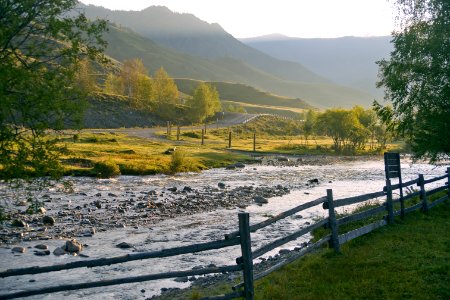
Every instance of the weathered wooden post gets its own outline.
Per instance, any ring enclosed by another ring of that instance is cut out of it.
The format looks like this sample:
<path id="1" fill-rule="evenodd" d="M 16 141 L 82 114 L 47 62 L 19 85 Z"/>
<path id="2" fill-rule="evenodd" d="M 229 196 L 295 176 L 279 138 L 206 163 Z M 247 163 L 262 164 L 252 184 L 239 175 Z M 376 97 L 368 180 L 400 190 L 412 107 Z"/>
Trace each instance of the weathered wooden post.
<path id="1" fill-rule="evenodd" d="M 244 296 L 246 300 L 250 299 L 253 300 L 254 298 L 253 272 L 253 262 L 251 248 L 251 243 L 249 223 L 249 213 L 239 213 L 239 230 L 241 250 L 242 254 L 243 268 L 244 290 Z"/>
<path id="2" fill-rule="evenodd" d="M 167 136 L 171 135 L 169 133 L 170 121 L 167 121 L 167 128 L 166 132 Z"/>
<path id="3" fill-rule="evenodd" d="M 329 215 L 329 225 L 331 230 L 331 234 L 332 234 L 330 242 L 336 253 L 340 253 L 340 247 L 338 233 L 338 226 L 334 209 L 333 196 L 333 194 L 332 189 L 327 189 L 327 204 Z"/>
<path id="4" fill-rule="evenodd" d="M 230 129 L 229 131 L 228 144 L 228 148 L 231 148 L 232 142 L 232 134 Z"/>
<path id="5" fill-rule="evenodd" d="M 446 172 L 447 174 L 447 179 L 448 193 L 448 197 L 450 200 L 450 167 L 448 167 Z"/>
<path id="6" fill-rule="evenodd" d="M 256 133 L 254 133 L 253 136 L 253 152 L 256 152 Z"/>
<path id="7" fill-rule="evenodd" d="M 423 174 L 419 174 L 419 177 L 418 184 L 420 187 L 420 198 L 422 201 L 422 211 L 425 213 L 429 212 L 428 211 L 428 205 L 425 188 L 424 178 Z"/>
<path id="8" fill-rule="evenodd" d="M 392 196 L 392 190 L 391 183 L 390 179 L 387 179 L 386 182 L 386 190 L 387 196 L 386 207 L 388 214 L 388 224 L 393 224 L 394 222 L 394 218 Z"/>
<path id="9" fill-rule="evenodd" d="M 201 145 L 204 145 L 204 141 L 205 129 L 202 129 L 201 140 Z"/>
<path id="10" fill-rule="evenodd" d="M 181 126 L 177 125 L 177 141 L 179 141 L 180 137 L 180 127 Z"/>
<path id="11" fill-rule="evenodd" d="M 216 121 L 216 129 L 219 129 L 219 118 L 217 118 Z"/>

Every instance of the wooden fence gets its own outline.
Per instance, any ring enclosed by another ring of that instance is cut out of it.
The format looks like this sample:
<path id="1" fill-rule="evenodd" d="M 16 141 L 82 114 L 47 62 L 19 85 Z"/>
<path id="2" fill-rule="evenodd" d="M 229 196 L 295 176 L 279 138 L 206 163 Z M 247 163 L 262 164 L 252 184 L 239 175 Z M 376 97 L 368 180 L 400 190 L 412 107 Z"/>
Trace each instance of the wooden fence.
<path id="1" fill-rule="evenodd" d="M 342 244 L 387 224 L 393 224 L 395 216 L 403 216 L 410 212 L 420 209 L 425 213 L 432 207 L 449 199 L 450 195 L 450 166 L 444 175 L 425 180 L 421 173 L 416 179 L 404 183 L 392 185 L 389 179 L 382 191 L 335 200 L 331 189 L 327 189 L 327 196 L 302 204 L 256 224 L 250 225 L 248 213 L 239 213 L 239 230 L 228 234 L 221 240 L 149 252 L 128 254 L 122 256 L 81 261 L 58 265 L 5 270 L 0 273 L 1 278 L 31 274 L 37 274 L 86 267 L 90 268 L 152 258 L 160 258 L 223 248 L 240 245 L 241 255 L 234 264 L 216 267 L 207 267 L 193 270 L 177 271 L 98 281 L 63 285 L 0 295 L 0 299 L 10 299 L 57 292 L 148 281 L 169 278 L 227 272 L 241 271 L 243 275 L 243 282 L 233 287 L 233 291 L 228 294 L 204 299 L 232 299 L 242 297 L 246 299 L 254 299 L 254 293 L 253 282 L 269 274 L 287 264 L 320 247 L 327 242 L 339 253 Z M 327 217 L 286 236 L 275 240 L 255 250 L 251 250 L 251 234 L 280 220 L 288 217 L 320 204 L 328 213 Z M 307 234 L 321 227 L 329 228 L 330 233 L 314 243 L 310 244 L 289 256 L 268 269 L 257 274 L 253 273 L 253 260 L 287 243 Z M 381 198 L 385 198 L 384 202 L 377 201 L 376 207 L 370 206 L 366 210 L 337 218 L 335 208 L 362 203 L 366 201 Z M 339 229 L 342 225 L 363 220 L 372 217 L 372 223 L 344 233 L 339 234 Z M 400 198 L 393 199 L 393 191 L 415 186 L 419 189 L 404 196 L 400 192 Z M 435 188 L 426 190 L 425 185 L 446 179 L 446 183 Z M 448 194 L 430 202 L 430 196 L 445 189 Z M 418 196 L 420 200 L 417 204 L 406 206 L 405 202 Z M 397 203 L 403 204 L 396 211 Z"/>

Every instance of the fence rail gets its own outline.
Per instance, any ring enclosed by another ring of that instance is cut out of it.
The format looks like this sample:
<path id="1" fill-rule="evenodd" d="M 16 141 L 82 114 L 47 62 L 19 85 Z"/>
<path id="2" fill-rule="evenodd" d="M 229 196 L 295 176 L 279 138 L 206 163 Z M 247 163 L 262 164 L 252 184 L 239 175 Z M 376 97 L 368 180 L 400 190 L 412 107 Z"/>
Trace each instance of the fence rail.
<path id="1" fill-rule="evenodd" d="M 428 209 L 449 199 L 450 193 L 450 166 L 444 175 L 425 180 L 421 173 L 418 178 L 399 184 L 391 185 L 391 180 L 386 180 L 386 185 L 382 191 L 357 196 L 334 200 L 332 189 L 327 189 L 327 196 L 302 204 L 259 223 L 249 225 L 249 213 L 239 213 L 239 230 L 228 234 L 221 240 L 142 253 L 130 254 L 122 256 L 75 262 L 60 265 L 14 269 L 7 270 L 0 273 L 1 278 L 31 274 L 37 274 L 85 267 L 89 268 L 146 259 L 167 257 L 190 253 L 194 253 L 240 245 L 242 255 L 236 259 L 236 264 L 217 267 L 207 267 L 193 270 L 169 272 L 73 284 L 69 284 L 0 295 L 0 299 L 10 299 L 57 292 L 148 281 L 167 278 L 202 275 L 214 273 L 243 271 L 243 282 L 233 287 L 234 292 L 224 295 L 211 297 L 205 299 L 232 299 L 242 297 L 246 299 L 254 299 L 253 281 L 262 278 L 285 265 L 320 247 L 327 242 L 335 251 L 340 252 L 340 245 L 374 230 L 378 228 L 394 222 L 394 216 L 403 216 L 408 213 L 420 209 L 426 213 Z M 288 235 L 277 239 L 255 250 L 251 250 L 251 234 L 280 220 L 321 204 L 324 210 L 328 210 L 328 217 Z M 312 232 L 321 227 L 325 227 L 330 230 L 330 234 L 324 236 L 317 242 L 310 244 L 289 256 L 268 269 L 257 274 L 253 273 L 253 259 Z M 336 217 L 335 208 L 364 202 L 384 196 L 386 200 L 377 206 L 339 218 Z M 350 231 L 339 234 L 340 227 L 349 223 L 363 220 L 372 218 L 370 223 Z M 443 185 L 430 190 L 425 189 L 426 184 L 433 183 L 444 179 L 448 181 Z M 420 189 L 403 197 L 403 189 L 414 185 L 418 185 Z M 444 190 L 448 190 L 447 195 L 430 202 L 428 197 Z M 416 199 L 418 196 L 420 202 L 405 208 L 404 204 L 406 200 Z M 393 191 L 400 189 L 400 199 L 393 199 Z M 400 210 L 394 210 L 394 205 L 401 203 Z"/>

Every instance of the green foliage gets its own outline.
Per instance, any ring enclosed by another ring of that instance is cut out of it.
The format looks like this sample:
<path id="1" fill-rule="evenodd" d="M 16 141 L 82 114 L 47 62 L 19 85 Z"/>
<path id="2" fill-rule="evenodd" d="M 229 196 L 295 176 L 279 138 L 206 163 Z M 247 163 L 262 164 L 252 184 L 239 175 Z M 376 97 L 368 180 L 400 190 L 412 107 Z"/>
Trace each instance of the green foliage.
<path id="1" fill-rule="evenodd" d="M 114 162 L 109 160 L 109 161 L 96 162 L 92 170 L 93 174 L 94 173 L 97 178 L 109 178 L 113 177 L 118 176 L 121 174 L 119 166 Z"/>
<path id="2" fill-rule="evenodd" d="M 387 128 L 406 138 L 409 142 L 416 157 L 429 158 L 432 162 L 450 155 L 450 84 L 449 80 L 450 68 L 450 2 L 446 0 L 429 0 L 423 1 L 397 0 L 402 28 L 393 35 L 394 50 L 388 60 L 382 60 L 378 62 L 380 70 L 380 80 L 377 85 L 385 88 L 385 98 L 392 102 L 392 112 L 391 117 L 378 102 L 374 104 L 380 116 L 387 121 L 394 120 L 395 125 Z"/>
<path id="3" fill-rule="evenodd" d="M 162 67 L 155 72 L 154 79 L 154 92 L 153 97 L 157 107 L 157 114 L 162 118 L 166 120 L 176 120 L 178 117 L 175 108 L 178 103 L 179 96 L 177 87 L 174 81 Z"/>
<path id="4" fill-rule="evenodd" d="M 187 104 L 189 107 L 188 113 L 190 121 L 195 122 L 203 122 L 207 118 L 214 115 L 217 112 L 221 110 L 221 106 L 218 93 L 215 87 L 202 82 L 201 81 L 196 88 L 193 93 L 193 97 L 189 100 Z"/>
<path id="5" fill-rule="evenodd" d="M 0 152 L 1 178 L 10 178 L 28 176 L 57 175 L 59 170 L 57 160 L 59 150 L 54 141 L 46 137 L 46 129 L 61 129 L 67 124 L 79 122 L 83 111 L 86 92 L 82 91 L 77 76 L 82 67 L 81 63 L 86 58 L 103 62 L 102 50 L 105 44 L 101 36 L 106 27 L 106 23 L 102 21 L 89 22 L 81 12 L 72 17 L 68 13 L 78 2 L 74 0 L 19 1 L 5 0 L 0 3 L 1 16 L 0 21 L 1 32 L 0 37 L 0 114 Z"/>
<path id="6" fill-rule="evenodd" d="M 255 294 L 258 299 L 400 299 L 406 298 L 421 299 L 447 299 L 450 295 L 450 288 L 448 284 L 448 279 L 450 275 L 450 263 L 448 259 L 448 246 L 450 242 L 450 238 L 447 233 L 450 228 L 449 216 L 450 206 L 446 203 L 433 208 L 427 216 L 419 212 L 408 214 L 404 220 L 397 219 L 398 223 L 393 226 L 388 226 L 344 244 L 341 248 L 342 254 L 336 255 L 330 250 L 321 250 L 317 253 L 302 258 L 276 271 L 255 284 Z M 386 276 L 386 274 L 395 274 L 395 276 Z"/>
<path id="7" fill-rule="evenodd" d="M 185 165 L 186 161 L 186 155 L 183 151 L 177 150 L 175 151 L 173 151 L 171 155 L 171 160 L 169 166 L 169 172 L 170 174 L 174 174 L 183 170 L 183 166 Z"/>

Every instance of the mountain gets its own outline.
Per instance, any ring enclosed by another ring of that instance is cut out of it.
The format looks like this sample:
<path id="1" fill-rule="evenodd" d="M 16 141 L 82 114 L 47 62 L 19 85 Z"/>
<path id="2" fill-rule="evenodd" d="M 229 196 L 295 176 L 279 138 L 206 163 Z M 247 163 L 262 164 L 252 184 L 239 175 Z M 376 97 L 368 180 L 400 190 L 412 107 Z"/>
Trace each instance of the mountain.
<path id="1" fill-rule="evenodd" d="M 241 39 L 241 41 L 248 45 L 277 58 L 294 61 L 303 65 L 320 75 L 330 79 L 334 82 L 344 85 L 370 92 L 375 96 L 382 96 L 382 90 L 376 89 L 375 85 L 377 80 L 378 67 L 375 62 L 383 58 L 388 57 L 393 48 L 390 42 L 391 36 L 375 37 L 351 37 L 314 39 L 292 38 L 275 34 L 255 38 Z"/>
<path id="2" fill-rule="evenodd" d="M 356 104 L 369 105 L 372 100 L 372 96 L 359 90 L 336 84 L 314 73 L 300 64 L 274 58 L 242 43 L 223 30 L 219 25 L 206 23 L 192 15 L 175 13 L 164 7 L 150 7 L 141 11 L 112 11 L 101 7 L 81 5 L 87 16 L 92 19 L 99 17 L 106 18 L 113 22 L 112 29 L 107 35 L 109 46 L 106 53 L 121 61 L 128 58 L 138 57 L 142 58 L 145 65 L 152 72 L 162 65 L 172 77 L 184 77 L 208 81 L 223 81 L 239 83 L 250 85 L 265 91 L 289 97 L 302 99 L 316 106 L 325 107 L 337 106 L 348 107 Z"/>

